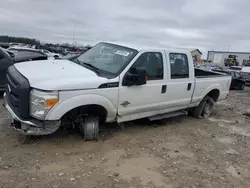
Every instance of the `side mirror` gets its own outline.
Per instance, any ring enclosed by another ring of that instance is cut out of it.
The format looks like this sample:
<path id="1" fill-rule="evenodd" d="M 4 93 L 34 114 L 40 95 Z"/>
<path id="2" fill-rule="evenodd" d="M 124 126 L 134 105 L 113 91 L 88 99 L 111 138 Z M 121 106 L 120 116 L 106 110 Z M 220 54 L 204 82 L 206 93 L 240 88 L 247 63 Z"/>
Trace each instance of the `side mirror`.
<path id="1" fill-rule="evenodd" d="M 125 75 L 123 79 L 123 81 L 122 85 L 125 86 L 141 85 L 145 85 L 147 81 L 147 74 L 146 69 L 142 67 L 137 67 L 139 68 L 131 68 Z"/>

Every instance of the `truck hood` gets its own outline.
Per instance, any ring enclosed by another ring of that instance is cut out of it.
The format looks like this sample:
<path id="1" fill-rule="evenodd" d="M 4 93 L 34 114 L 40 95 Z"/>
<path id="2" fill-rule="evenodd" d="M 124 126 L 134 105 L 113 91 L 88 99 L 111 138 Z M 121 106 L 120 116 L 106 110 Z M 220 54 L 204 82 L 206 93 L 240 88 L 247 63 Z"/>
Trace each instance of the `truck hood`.
<path id="1" fill-rule="evenodd" d="M 94 72 L 73 62 L 66 60 L 43 60 L 41 61 L 32 61 L 20 63 L 14 65 L 19 72 L 28 79 L 31 87 L 36 88 L 43 90 L 68 90 L 85 89 L 89 89 L 98 88 L 102 84 L 107 82 L 109 80 L 106 78 L 100 77 Z"/>

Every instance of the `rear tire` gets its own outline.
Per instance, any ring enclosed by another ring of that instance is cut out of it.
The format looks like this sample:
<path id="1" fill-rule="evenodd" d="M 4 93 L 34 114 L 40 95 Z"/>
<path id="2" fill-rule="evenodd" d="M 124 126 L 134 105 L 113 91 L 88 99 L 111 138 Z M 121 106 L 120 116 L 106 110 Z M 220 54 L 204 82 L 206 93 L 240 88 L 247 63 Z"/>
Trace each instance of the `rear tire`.
<path id="1" fill-rule="evenodd" d="M 211 114 L 213 110 L 214 104 L 215 103 L 212 97 L 208 96 L 206 96 L 200 103 L 198 106 L 193 109 L 192 116 L 196 118 L 203 119 L 204 117 L 204 119 L 208 118 Z"/>
<path id="2" fill-rule="evenodd" d="M 79 130 L 80 128 L 80 133 L 84 138 L 85 141 L 97 140 L 96 141 L 99 139 L 99 121 L 98 117 L 87 116 L 83 118 L 80 125 Z"/>
<path id="3" fill-rule="evenodd" d="M 245 83 L 243 83 L 240 87 L 239 89 L 242 90 L 244 90 L 245 86 Z"/>

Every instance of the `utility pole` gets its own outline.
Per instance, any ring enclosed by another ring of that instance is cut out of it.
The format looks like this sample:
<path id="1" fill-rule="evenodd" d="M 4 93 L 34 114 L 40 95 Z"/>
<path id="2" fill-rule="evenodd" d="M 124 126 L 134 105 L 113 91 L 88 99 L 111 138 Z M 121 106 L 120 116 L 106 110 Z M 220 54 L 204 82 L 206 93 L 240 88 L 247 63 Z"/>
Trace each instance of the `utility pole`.
<path id="1" fill-rule="evenodd" d="M 74 24 L 73 37 L 73 44 L 74 46 L 75 38 L 75 24 Z"/>

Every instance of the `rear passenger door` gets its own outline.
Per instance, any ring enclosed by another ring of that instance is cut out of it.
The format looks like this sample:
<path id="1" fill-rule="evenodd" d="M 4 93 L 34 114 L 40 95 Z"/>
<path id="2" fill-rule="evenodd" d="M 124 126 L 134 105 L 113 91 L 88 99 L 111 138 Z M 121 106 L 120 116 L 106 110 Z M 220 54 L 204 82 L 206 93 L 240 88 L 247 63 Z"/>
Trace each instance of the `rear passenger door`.
<path id="1" fill-rule="evenodd" d="M 190 103 L 194 88 L 194 69 L 192 65 L 191 67 L 192 60 L 187 58 L 189 57 L 184 53 L 180 53 L 171 52 L 167 53 L 166 53 L 168 60 L 168 67 L 170 71 L 170 73 L 168 79 L 167 89 L 168 95 L 168 100 L 170 101 L 171 107 L 185 107 Z"/>

